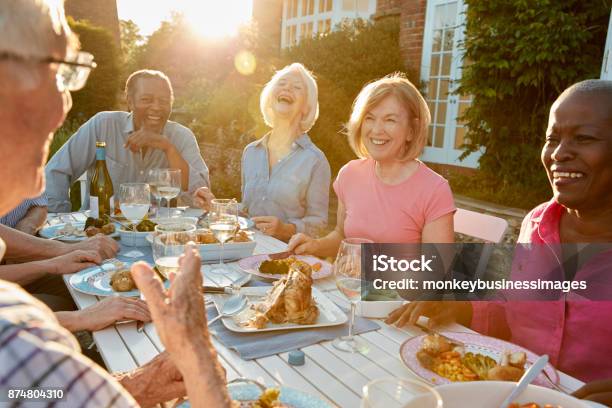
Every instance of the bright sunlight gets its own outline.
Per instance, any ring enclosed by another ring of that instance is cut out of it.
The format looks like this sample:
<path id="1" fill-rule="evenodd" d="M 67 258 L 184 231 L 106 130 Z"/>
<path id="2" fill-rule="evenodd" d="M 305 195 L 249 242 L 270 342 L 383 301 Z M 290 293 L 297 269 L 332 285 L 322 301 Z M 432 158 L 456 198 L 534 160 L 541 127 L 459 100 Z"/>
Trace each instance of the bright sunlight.
<path id="1" fill-rule="evenodd" d="M 132 20 L 139 26 L 142 35 L 149 35 L 159 27 L 162 21 L 170 19 L 171 13 L 176 12 L 182 13 L 192 27 L 194 31 L 205 37 L 216 38 L 235 35 L 240 25 L 249 21 L 252 13 L 252 0 L 117 0 L 119 19 Z"/>

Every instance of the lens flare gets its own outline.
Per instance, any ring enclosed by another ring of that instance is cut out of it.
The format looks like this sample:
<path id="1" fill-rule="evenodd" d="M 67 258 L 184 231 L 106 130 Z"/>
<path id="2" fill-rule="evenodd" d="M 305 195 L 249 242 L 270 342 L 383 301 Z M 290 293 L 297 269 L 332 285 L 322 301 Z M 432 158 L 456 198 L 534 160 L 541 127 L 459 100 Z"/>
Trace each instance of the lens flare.
<path id="1" fill-rule="evenodd" d="M 247 76 L 253 74 L 256 68 L 256 59 L 254 55 L 249 51 L 243 50 L 236 55 L 234 59 L 234 64 L 237 71 L 241 74 Z"/>

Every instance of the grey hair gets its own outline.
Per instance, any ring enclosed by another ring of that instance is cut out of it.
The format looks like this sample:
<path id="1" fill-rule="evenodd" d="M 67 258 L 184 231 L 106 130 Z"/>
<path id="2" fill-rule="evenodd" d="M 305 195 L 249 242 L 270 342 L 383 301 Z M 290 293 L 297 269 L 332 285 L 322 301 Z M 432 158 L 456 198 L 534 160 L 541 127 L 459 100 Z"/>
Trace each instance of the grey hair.
<path id="1" fill-rule="evenodd" d="M 300 131 L 305 132 L 310 130 L 316 121 L 319 115 L 318 90 L 317 84 L 313 74 L 300 63 L 293 63 L 286 66 L 274 74 L 272 78 L 264 87 L 260 96 L 260 109 L 265 123 L 272 128 L 274 127 L 274 113 L 272 108 L 273 96 L 273 89 L 281 78 L 286 74 L 290 72 L 297 72 L 300 76 L 305 87 L 306 93 L 306 103 L 308 107 L 308 112 L 300 123 Z"/>
<path id="2" fill-rule="evenodd" d="M 16 54 L 25 58 L 32 57 L 44 58 L 49 56 L 50 51 L 60 44 L 66 44 L 68 54 L 78 49 L 78 40 L 69 27 L 64 13 L 63 0 L 1 0 L 0 5 L 0 52 L 8 52 Z"/>
<path id="3" fill-rule="evenodd" d="M 79 43 L 77 38 L 72 32 L 67 22 L 63 5 L 63 0 L 1 0 L 0 5 L 0 53 L 9 53 L 25 59 L 32 58 L 43 58 L 51 56 L 51 52 L 59 46 L 65 46 L 67 57 L 74 55 L 79 48 Z M 16 66 L 11 71 L 22 85 L 28 88 L 37 86 L 39 80 L 38 71 L 31 69 L 24 69 L 23 65 Z M 16 62 L 8 60 L 8 65 Z"/>
<path id="4" fill-rule="evenodd" d="M 126 98 L 130 99 L 133 97 L 138 79 L 143 78 L 148 78 L 157 79 L 165 82 L 167 86 L 170 93 L 171 101 L 172 103 L 174 100 L 174 95 L 172 86 L 170 80 L 166 74 L 160 71 L 147 69 L 143 69 L 134 72 L 129 76 L 126 82 L 125 89 Z"/>

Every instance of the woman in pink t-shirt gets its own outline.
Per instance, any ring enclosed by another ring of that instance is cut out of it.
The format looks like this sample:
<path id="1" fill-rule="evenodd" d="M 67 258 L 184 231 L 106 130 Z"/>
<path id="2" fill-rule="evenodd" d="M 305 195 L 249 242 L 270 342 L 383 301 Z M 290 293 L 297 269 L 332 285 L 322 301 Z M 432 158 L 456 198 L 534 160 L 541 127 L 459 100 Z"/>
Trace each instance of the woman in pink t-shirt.
<path id="1" fill-rule="evenodd" d="M 360 159 L 351 161 L 341 169 L 333 185 L 338 198 L 337 227 L 324 238 L 315 239 L 305 234 L 298 234 L 292 237 L 288 248 L 298 254 L 312 254 L 320 256 L 335 256 L 342 239 L 358 237 L 381 243 L 452 243 L 454 239 L 453 226 L 453 215 L 455 208 L 451 191 L 447 181 L 417 159 L 426 143 L 430 116 L 427 104 L 414 85 L 401 75 L 394 74 L 370 83 L 363 88 L 353 104 L 353 111 L 347 125 L 349 144 Z"/>

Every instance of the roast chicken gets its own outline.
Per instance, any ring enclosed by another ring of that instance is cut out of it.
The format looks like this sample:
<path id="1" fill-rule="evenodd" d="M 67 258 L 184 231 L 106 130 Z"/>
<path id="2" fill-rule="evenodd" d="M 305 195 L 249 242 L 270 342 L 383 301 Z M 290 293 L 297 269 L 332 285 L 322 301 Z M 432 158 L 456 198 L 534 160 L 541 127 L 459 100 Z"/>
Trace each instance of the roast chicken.
<path id="1" fill-rule="evenodd" d="M 312 296 L 312 285 L 313 281 L 311 277 L 312 269 L 308 263 L 296 260 L 290 267 L 286 276 L 275 282 L 271 290 L 261 302 L 254 305 L 255 315 L 248 321 L 247 326 L 261 329 L 269 322 L 277 324 L 288 323 L 292 323 L 304 325 L 313 324 L 317 319 L 319 311 L 315 301 Z"/>

